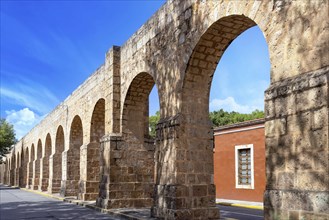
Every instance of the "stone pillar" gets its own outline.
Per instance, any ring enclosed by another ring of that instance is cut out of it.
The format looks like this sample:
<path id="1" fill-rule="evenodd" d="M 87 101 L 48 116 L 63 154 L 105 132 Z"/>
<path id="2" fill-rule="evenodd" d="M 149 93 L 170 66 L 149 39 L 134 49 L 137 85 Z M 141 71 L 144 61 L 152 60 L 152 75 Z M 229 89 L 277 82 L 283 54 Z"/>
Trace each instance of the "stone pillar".
<path id="1" fill-rule="evenodd" d="M 47 191 L 48 187 L 49 177 L 49 159 L 46 157 L 42 157 L 40 160 L 40 177 L 39 190 L 42 191 Z"/>
<path id="2" fill-rule="evenodd" d="M 2 184 L 6 181 L 4 180 L 6 168 L 5 164 L 0 164 L 0 183 L 2 183 Z"/>
<path id="3" fill-rule="evenodd" d="M 36 190 L 38 190 L 39 185 L 40 181 L 40 161 L 41 160 L 37 159 L 33 161 L 33 175 L 31 189 Z"/>
<path id="4" fill-rule="evenodd" d="M 151 210 L 151 215 L 156 218 L 175 219 L 219 219 L 219 210 L 216 206 L 215 201 L 215 186 L 213 183 L 213 140 L 211 131 L 211 127 L 207 124 L 207 129 L 201 129 L 210 133 L 197 134 L 193 127 L 189 127 L 187 121 L 183 122 L 183 116 L 179 114 L 175 116 L 161 120 L 157 126 L 156 149 L 156 182 L 154 200 L 154 204 Z"/>
<path id="5" fill-rule="evenodd" d="M 4 182 L 2 183 L 7 184 L 8 180 L 8 161 L 6 161 L 4 175 Z"/>
<path id="6" fill-rule="evenodd" d="M 60 192 L 61 196 L 68 197 L 68 196 L 77 197 L 79 192 L 80 166 L 80 150 L 74 149 L 70 149 L 63 152 L 63 156 L 62 159 L 64 164 L 63 167 L 63 179 L 61 182 L 61 190 Z"/>
<path id="7" fill-rule="evenodd" d="M 61 184 L 60 195 L 64 197 L 66 196 L 66 188 L 67 172 L 67 150 L 65 150 L 62 154 L 62 175 Z"/>
<path id="8" fill-rule="evenodd" d="M 19 168 L 19 172 L 18 170 L 19 176 L 18 186 L 23 188 L 24 187 L 26 186 L 26 181 L 25 183 L 26 177 L 24 173 L 25 169 L 24 168 L 25 164 L 22 164 L 21 168 L 20 166 Z M 25 176 L 25 180 L 24 178 Z"/>
<path id="9" fill-rule="evenodd" d="M 329 159 L 328 136 L 328 86 L 329 68 L 327 67 L 316 71 L 307 73 L 272 84 L 265 94 L 266 124 L 265 123 L 266 147 L 266 175 L 267 181 L 265 194 L 264 195 L 265 219 L 329 219 Z"/>
<path id="10" fill-rule="evenodd" d="M 32 187 L 33 173 L 33 162 L 28 162 L 27 165 L 27 183 L 26 188 L 30 188 Z"/>
<path id="11" fill-rule="evenodd" d="M 15 177 L 14 184 L 15 186 L 19 186 L 19 182 L 20 176 L 19 177 L 20 172 L 18 171 L 20 171 L 20 167 L 16 167 L 14 171 L 15 173 Z"/>
<path id="12" fill-rule="evenodd" d="M 78 198 L 82 200 L 96 200 L 98 196 L 99 192 L 99 184 L 100 168 L 100 164 L 99 160 L 100 156 L 100 143 L 96 142 L 92 142 L 87 145 L 82 145 L 80 153 L 81 156 L 80 161 L 80 172 L 79 193 Z"/>
<path id="13" fill-rule="evenodd" d="M 117 134 L 111 134 L 113 135 L 109 135 L 102 138 L 100 144 L 100 172 L 101 176 L 99 188 L 99 195 L 96 201 L 96 206 L 104 208 L 108 208 L 108 204 L 110 200 L 110 190 L 116 189 L 114 188 L 116 187 L 112 184 L 111 186 L 111 177 L 110 179 L 111 165 L 110 167 L 111 161 L 111 148 L 115 150 L 118 146 L 120 148 L 122 144 L 121 136 Z"/>
<path id="14" fill-rule="evenodd" d="M 49 159 L 49 177 L 48 192 L 51 193 L 59 193 L 61 189 L 62 173 L 62 154 L 58 152 L 56 152 L 56 153 L 50 156 Z"/>
<path id="15" fill-rule="evenodd" d="M 123 137 L 118 135 L 113 134 L 103 138 L 101 144 L 101 175 L 100 192 L 97 201 L 97 206 L 109 209 L 114 208 L 129 208 L 150 207 L 152 203 L 152 198 L 154 186 L 154 143 L 146 140 L 143 146 L 145 149 L 140 148 L 139 144 L 133 145 L 129 148 L 129 144 L 123 140 Z"/>

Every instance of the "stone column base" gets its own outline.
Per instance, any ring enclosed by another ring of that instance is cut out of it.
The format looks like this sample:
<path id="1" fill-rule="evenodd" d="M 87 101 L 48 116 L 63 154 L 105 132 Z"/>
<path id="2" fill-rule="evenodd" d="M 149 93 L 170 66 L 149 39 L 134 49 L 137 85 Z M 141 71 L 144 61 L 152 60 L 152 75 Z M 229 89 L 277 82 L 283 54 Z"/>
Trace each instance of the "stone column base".
<path id="1" fill-rule="evenodd" d="M 265 219 L 313 219 L 322 220 L 329 219 L 329 191 L 310 191 L 288 190 L 266 190 L 264 194 L 264 209 Z"/>
<path id="2" fill-rule="evenodd" d="M 203 185 L 191 185 L 187 186 L 183 185 L 157 185 L 155 194 L 155 198 L 154 205 L 151 209 L 151 216 L 156 218 L 177 219 L 220 219 L 220 210 L 216 207 L 214 189 L 215 191 L 215 185 L 211 184 L 205 184 Z"/>
<path id="3" fill-rule="evenodd" d="M 59 193 L 61 189 L 61 180 L 55 179 L 50 179 L 49 181 L 48 192 L 53 194 L 55 193 Z"/>
<path id="4" fill-rule="evenodd" d="M 39 188 L 39 178 L 34 178 L 33 180 L 32 178 L 32 182 L 31 189 L 34 190 L 38 190 Z"/>
<path id="5" fill-rule="evenodd" d="M 64 197 L 73 196 L 78 196 L 78 180 L 62 180 L 61 185 L 60 195 Z"/>
<path id="6" fill-rule="evenodd" d="M 80 199 L 84 201 L 87 201 L 96 200 L 99 194 L 99 182 L 97 181 L 86 181 L 80 180 L 79 184 L 79 188 L 80 192 L 79 191 L 78 199 Z"/>
<path id="7" fill-rule="evenodd" d="M 40 182 L 39 190 L 42 191 L 47 191 L 48 187 L 48 179 L 42 179 Z"/>

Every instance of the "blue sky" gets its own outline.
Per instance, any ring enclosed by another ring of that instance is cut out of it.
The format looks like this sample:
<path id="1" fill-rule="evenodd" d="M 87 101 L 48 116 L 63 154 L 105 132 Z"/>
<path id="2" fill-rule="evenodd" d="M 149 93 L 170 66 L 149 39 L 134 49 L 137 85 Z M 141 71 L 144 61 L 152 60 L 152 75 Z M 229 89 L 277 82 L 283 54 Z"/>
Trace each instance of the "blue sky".
<path id="1" fill-rule="evenodd" d="M 18 138 L 22 137 L 46 115 L 78 87 L 95 70 L 103 63 L 106 51 L 113 45 L 122 45 L 140 26 L 144 24 L 165 1 L 146 0 L 142 1 L 2 1 L 1 2 L 1 117 L 6 119 L 14 125 Z M 222 108 L 229 111 L 249 112 L 257 108 L 263 110 L 263 93 L 269 83 L 269 75 L 270 67 L 266 42 L 258 26 L 248 30 L 233 42 L 223 56 L 217 68 L 212 85 L 210 100 L 210 111 Z M 154 114 L 158 107 L 157 93 L 153 90 L 150 96 L 150 113 Z"/>

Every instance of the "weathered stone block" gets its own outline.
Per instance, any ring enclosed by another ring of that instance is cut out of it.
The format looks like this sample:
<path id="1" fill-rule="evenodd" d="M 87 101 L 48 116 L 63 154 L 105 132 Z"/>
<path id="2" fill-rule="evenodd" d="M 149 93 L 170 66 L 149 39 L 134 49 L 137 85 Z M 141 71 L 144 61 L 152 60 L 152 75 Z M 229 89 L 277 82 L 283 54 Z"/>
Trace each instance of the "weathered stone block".
<path id="1" fill-rule="evenodd" d="M 207 196 L 208 194 L 208 187 L 205 185 L 194 185 L 193 188 L 193 194 L 191 195 L 196 196 Z"/>
<path id="2" fill-rule="evenodd" d="M 266 121 L 265 126 L 265 136 L 267 137 L 271 137 L 278 136 L 286 134 L 286 128 L 287 122 L 285 118 L 281 118 L 283 119 L 275 119 L 268 121 Z"/>
<path id="3" fill-rule="evenodd" d="M 329 121 L 328 117 L 329 117 L 328 107 L 324 107 L 318 110 L 316 110 L 313 112 L 312 129 L 320 129 L 326 127 L 324 126 L 328 126 L 328 121 Z"/>

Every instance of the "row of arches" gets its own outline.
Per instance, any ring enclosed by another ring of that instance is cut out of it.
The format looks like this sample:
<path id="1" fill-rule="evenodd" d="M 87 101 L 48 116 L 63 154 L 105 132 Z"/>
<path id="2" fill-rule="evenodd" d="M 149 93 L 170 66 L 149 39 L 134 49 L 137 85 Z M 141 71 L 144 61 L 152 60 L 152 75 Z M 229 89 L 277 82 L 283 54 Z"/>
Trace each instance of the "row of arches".
<path id="1" fill-rule="evenodd" d="M 232 40 L 245 30 L 255 25 L 253 21 L 243 16 L 231 16 L 209 26 L 209 28 L 199 40 L 192 52 L 190 60 L 187 64 L 185 76 L 181 83 L 180 98 L 176 104 L 181 106 L 181 113 L 172 117 L 160 106 L 160 113 L 164 113 L 167 118 L 167 122 L 159 126 L 157 141 L 155 150 L 154 140 L 149 136 L 149 123 L 148 119 L 149 111 L 149 95 L 156 82 L 150 73 L 144 72 L 137 74 L 132 80 L 124 97 L 124 101 L 122 105 L 120 141 L 116 140 L 115 147 L 110 146 L 109 155 L 105 155 L 100 140 L 105 134 L 105 99 L 99 99 L 94 108 L 90 123 L 90 136 L 88 144 L 84 143 L 84 129 L 82 119 L 77 114 L 72 120 L 69 132 L 69 136 L 65 137 L 63 126 L 59 126 L 54 137 L 47 133 L 43 146 L 41 139 L 38 140 L 37 145 L 33 144 L 25 150 L 26 165 L 27 169 L 24 173 L 27 186 L 32 189 L 59 193 L 63 196 L 76 196 L 84 200 L 94 200 L 99 197 L 104 201 L 111 196 L 111 208 L 121 207 L 125 198 L 129 198 L 132 203 L 128 205 L 133 207 L 154 205 L 158 207 L 164 206 L 160 200 L 170 200 L 169 196 L 164 198 L 165 193 L 169 195 L 172 189 L 164 183 L 173 182 L 190 187 L 194 185 L 201 186 L 211 192 L 208 196 L 213 202 L 215 196 L 212 190 L 213 167 L 212 130 L 208 115 L 209 111 L 209 96 L 212 79 L 216 66 L 223 53 Z M 219 30 L 226 29 L 227 22 L 239 28 L 231 28 L 230 34 L 225 35 Z M 189 191 L 185 196 L 184 203 L 193 203 L 193 195 Z M 99 192 L 103 183 L 107 189 Z M 158 198 L 154 202 L 153 197 L 156 192 Z M 55 147 L 52 146 L 52 138 L 55 138 Z M 215 204 L 211 202 L 212 209 L 216 209 Z M 109 171 L 104 171 L 107 162 Z M 120 185 L 120 190 L 116 189 L 118 181 Z M 68 145 L 67 150 L 65 144 L 68 137 Z M 15 163 L 14 159 L 8 163 Z M 164 104 L 164 99 L 159 102 Z M 106 195 L 101 195 L 105 190 Z M 174 173 L 175 177 L 169 176 Z"/>
<path id="2" fill-rule="evenodd" d="M 64 196 L 77 196 L 79 191 L 80 171 L 80 149 L 83 145 L 83 127 L 81 118 L 77 114 L 73 119 L 70 128 L 69 137 L 65 137 L 64 129 L 62 125 L 58 126 L 53 143 L 50 133 L 47 134 L 44 143 L 40 138 L 36 144 L 32 144 L 16 154 L 14 154 L 8 159 L 6 172 L 7 182 L 11 185 L 17 185 L 21 187 L 26 187 L 35 190 L 48 191 L 51 193 L 60 193 Z M 100 139 L 105 135 L 105 99 L 99 99 L 95 105 L 91 120 L 90 144 L 87 147 L 87 159 L 86 163 L 89 171 L 85 173 L 84 180 L 92 180 L 98 183 L 99 179 L 99 149 Z M 69 146 L 65 151 L 65 138 L 69 138 Z M 82 193 L 88 193 L 87 187 Z M 54 148 L 51 143 L 55 144 Z M 94 172 L 89 172 L 91 169 Z"/>
<path id="3" fill-rule="evenodd" d="M 318 11 L 320 15 L 325 13 L 327 8 L 323 3 L 316 4 L 309 2 L 302 6 L 296 1 L 289 4 L 277 4 L 272 2 L 248 1 L 244 3 L 237 1 L 200 1 L 196 3 L 190 2 L 184 4 L 184 11 L 176 10 L 182 15 L 174 19 L 168 19 L 163 32 L 158 28 L 159 32 L 143 46 L 141 50 L 126 48 L 126 55 L 133 51 L 132 62 L 125 62 L 110 60 L 119 70 L 117 86 L 124 91 L 117 100 L 110 101 L 120 103 L 120 119 L 105 114 L 105 100 L 99 100 L 94 109 L 89 143 L 84 143 L 84 127 L 80 116 L 73 117 L 68 133 L 60 126 L 55 137 L 46 136 L 44 143 L 45 148 L 40 140 L 21 153 L 13 153 L 7 164 L 6 179 L 11 185 L 20 183 L 20 170 L 26 175 L 25 180 L 30 188 L 42 190 L 50 187 L 54 193 L 58 191 L 65 196 L 75 195 L 87 200 L 98 194 L 97 205 L 106 208 L 149 206 L 153 204 L 151 212 L 153 217 L 168 219 L 219 219 L 219 211 L 215 203 L 215 187 L 213 183 L 213 134 L 208 115 L 209 111 L 209 92 L 215 69 L 225 50 L 237 36 L 257 23 L 263 31 L 269 44 L 271 61 L 271 84 L 266 94 L 265 106 L 266 118 L 266 170 L 267 182 L 265 194 L 265 218 L 276 218 L 282 216 L 299 216 L 298 209 L 312 216 L 325 216 L 319 211 L 324 210 L 322 204 L 308 207 L 303 206 L 305 198 L 318 198 L 326 200 L 325 188 L 328 164 L 318 165 L 314 162 L 319 160 L 318 155 L 328 152 L 327 145 L 328 128 L 326 127 L 328 108 L 328 103 L 325 92 L 328 86 L 327 77 L 328 72 L 326 59 L 314 59 L 308 54 L 315 54 L 324 57 L 326 33 L 321 34 L 326 26 L 320 22 L 321 17 L 310 16 L 312 11 Z M 157 75 L 156 81 L 159 86 L 161 119 L 157 127 L 157 136 L 155 146 L 149 137 L 146 116 L 148 112 L 148 95 L 155 82 L 152 76 Z M 134 67 L 139 61 L 153 68 L 154 74 L 140 73 L 136 75 L 120 76 L 126 70 Z M 121 122 L 120 134 L 109 134 L 105 132 L 105 116 Z M 308 166 L 301 163 L 296 148 L 306 147 L 310 156 Z M 307 44 L 309 36 L 315 37 L 313 50 L 303 46 Z M 296 14 L 309 22 L 304 26 L 296 20 Z M 313 124 L 312 118 L 325 118 L 324 123 Z M 105 142 L 98 142 L 104 134 L 109 136 Z M 52 137 L 56 140 L 55 146 L 50 145 Z M 299 171 L 309 167 L 310 172 Z M 56 149 L 47 153 L 41 150 Z M 26 162 L 26 173 L 22 168 Z M 279 181 L 288 177 L 289 181 Z M 124 86 L 131 80 L 129 87 Z M 140 48 L 133 43 L 133 48 Z M 313 99 L 314 94 L 320 98 Z M 119 81 L 128 78 L 127 82 Z M 318 144 L 317 139 L 324 142 Z M 317 170 L 316 176 L 312 170 Z M 168 5 L 175 3 L 168 1 Z M 141 28 L 148 28 L 147 24 Z M 158 15 L 164 12 L 160 10 Z M 133 37 L 139 37 L 138 33 Z"/>

